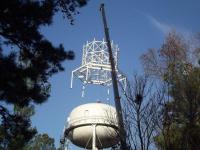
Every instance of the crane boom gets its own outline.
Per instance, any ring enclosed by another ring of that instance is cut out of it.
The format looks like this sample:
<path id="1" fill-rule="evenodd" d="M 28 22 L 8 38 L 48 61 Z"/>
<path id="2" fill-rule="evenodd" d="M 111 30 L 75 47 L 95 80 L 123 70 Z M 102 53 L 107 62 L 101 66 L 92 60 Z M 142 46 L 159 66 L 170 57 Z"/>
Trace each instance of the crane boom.
<path id="1" fill-rule="evenodd" d="M 117 114 L 118 123 L 120 139 L 120 149 L 123 150 L 128 150 L 128 147 L 126 141 L 126 131 L 124 127 L 123 118 L 122 110 L 121 105 L 119 93 L 118 86 L 117 78 L 116 73 L 115 64 L 112 52 L 111 44 L 109 34 L 109 29 L 107 25 L 106 17 L 105 15 L 104 4 L 101 4 L 100 9 L 102 16 L 106 40 L 109 54 L 109 58 L 111 66 L 111 70 L 112 82 L 114 94 L 115 105 Z"/>

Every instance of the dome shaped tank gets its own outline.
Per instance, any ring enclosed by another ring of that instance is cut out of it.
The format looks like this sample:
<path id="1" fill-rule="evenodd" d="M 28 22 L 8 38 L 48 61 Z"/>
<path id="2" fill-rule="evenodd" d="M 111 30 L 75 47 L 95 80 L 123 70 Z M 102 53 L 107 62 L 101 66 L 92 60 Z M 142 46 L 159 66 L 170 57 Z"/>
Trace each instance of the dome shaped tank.
<path id="1" fill-rule="evenodd" d="M 94 138 L 95 140 L 95 145 L 97 149 L 107 148 L 112 146 L 118 143 L 119 140 L 117 131 L 118 127 L 117 128 L 116 110 L 114 107 L 106 104 L 98 103 L 91 103 L 87 104 L 81 105 L 72 110 L 72 111 L 68 119 L 68 125 L 65 130 L 65 136 L 74 144 L 80 147 L 90 149 L 92 148 L 94 143 Z"/>

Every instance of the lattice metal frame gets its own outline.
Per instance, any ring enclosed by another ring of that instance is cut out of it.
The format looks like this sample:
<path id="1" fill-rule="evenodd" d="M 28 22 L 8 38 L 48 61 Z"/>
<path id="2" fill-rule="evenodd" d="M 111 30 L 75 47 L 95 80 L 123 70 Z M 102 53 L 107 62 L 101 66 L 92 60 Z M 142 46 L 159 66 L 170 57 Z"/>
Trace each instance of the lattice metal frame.
<path id="1" fill-rule="evenodd" d="M 80 67 L 72 71 L 71 78 L 71 89 L 73 85 L 73 78 L 75 77 L 79 79 L 85 84 L 94 84 L 106 86 L 110 86 L 112 84 L 111 71 L 111 66 L 109 60 L 109 55 L 107 45 L 104 39 L 101 41 L 94 40 L 90 42 L 88 42 L 83 46 L 82 63 Z M 118 80 L 119 81 L 125 82 L 126 78 L 118 71 L 118 54 L 119 50 L 118 46 L 111 42 L 112 49 L 115 62 L 115 66 L 117 74 Z"/>

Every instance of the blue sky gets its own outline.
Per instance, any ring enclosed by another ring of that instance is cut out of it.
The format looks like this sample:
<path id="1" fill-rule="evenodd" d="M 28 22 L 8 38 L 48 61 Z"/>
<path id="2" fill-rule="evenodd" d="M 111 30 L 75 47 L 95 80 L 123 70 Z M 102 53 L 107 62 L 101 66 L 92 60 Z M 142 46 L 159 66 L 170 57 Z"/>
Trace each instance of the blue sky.
<path id="1" fill-rule="evenodd" d="M 76 55 L 75 60 L 62 63 L 66 67 L 65 71 L 58 74 L 51 78 L 52 87 L 51 91 L 51 95 L 48 101 L 42 105 L 36 106 L 36 113 L 32 119 L 33 126 L 36 126 L 39 133 L 47 133 L 55 139 L 56 146 L 58 146 L 60 137 L 67 117 L 73 108 L 79 105 L 90 102 L 94 102 L 98 99 L 106 103 L 107 94 L 107 89 L 102 87 L 92 86 L 86 87 L 86 96 L 81 99 L 81 91 L 82 85 L 79 80 L 74 80 L 74 84 L 73 89 L 70 89 L 70 85 L 71 71 L 80 66 L 82 53 L 82 47 L 87 41 L 91 41 L 95 38 L 99 40 L 104 38 L 102 19 L 99 11 L 99 7 L 102 2 L 105 4 L 107 19 L 110 30 L 110 38 L 120 47 L 119 62 L 119 67 L 122 72 L 130 78 L 133 74 L 142 70 L 139 58 L 148 48 L 159 48 L 163 42 L 166 35 L 171 29 L 178 31 L 188 38 L 195 33 L 200 32 L 200 1 L 198 0 L 137 0 L 90 0 L 87 6 L 80 9 L 80 14 L 75 17 L 75 23 L 72 27 L 68 21 L 64 20 L 61 14 L 57 14 L 54 18 L 53 25 L 41 29 L 45 36 L 56 45 L 62 43 L 66 50 L 73 50 Z M 113 103 L 112 96 L 111 94 L 109 103 Z M 78 147 L 72 146 L 73 150 L 78 150 Z"/>

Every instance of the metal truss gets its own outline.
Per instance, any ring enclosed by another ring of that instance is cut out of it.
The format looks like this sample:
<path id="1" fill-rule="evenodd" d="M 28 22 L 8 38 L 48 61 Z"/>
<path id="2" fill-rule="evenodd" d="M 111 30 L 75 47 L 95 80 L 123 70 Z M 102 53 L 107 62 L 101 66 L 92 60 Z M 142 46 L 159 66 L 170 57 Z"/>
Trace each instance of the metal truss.
<path id="1" fill-rule="evenodd" d="M 110 86 L 112 84 L 111 71 L 111 67 L 109 59 L 109 55 L 107 45 L 104 39 L 101 41 L 94 40 L 90 42 L 88 42 L 83 46 L 82 63 L 80 67 L 72 71 L 71 78 L 71 89 L 73 85 L 73 78 L 75 77 L 79 79 L 84 83 L 82 84 L 94 84 L 106 86 Z M 115 46 L 113 42 L 111 44 L 114 58 L 115 62 L 115 64 L 118 80 L 125 83 L 126 78 L 118 71 L 118 55 L 119 49 L 117 45 L 116 44 Z"/>

